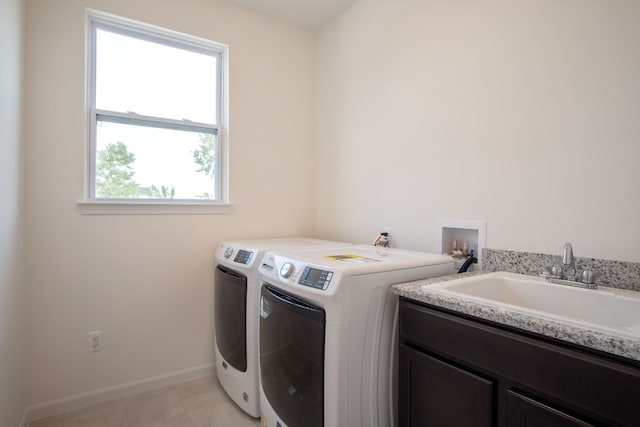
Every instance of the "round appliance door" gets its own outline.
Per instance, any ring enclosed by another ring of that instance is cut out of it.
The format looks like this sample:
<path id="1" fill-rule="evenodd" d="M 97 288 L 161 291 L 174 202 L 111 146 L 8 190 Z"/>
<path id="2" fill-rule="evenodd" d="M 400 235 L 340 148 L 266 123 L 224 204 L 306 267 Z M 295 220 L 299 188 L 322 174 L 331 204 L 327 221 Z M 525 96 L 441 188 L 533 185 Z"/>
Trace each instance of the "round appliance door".
<path id="1" fill-rule="evenodd" d="M 326 315 L 323 309 L 310 304 L 265 283 L 261 290 L 260 347 L 260 362 L 261 382 L 264 394 L 279 418 L 290 427 L 303 426 L 318 427 L 323 426 L 324 384 L 324 356 Z"/>
<path id="2" fill-rule="evenodd" d="M 246 372 L 247 368 L 246 333 L 246 314 L 247 280 L 246 276 L 218 264 L 215 273 L 214 302 L 216 342 L 218 349 L 226 362 L 239 371 Z"/>

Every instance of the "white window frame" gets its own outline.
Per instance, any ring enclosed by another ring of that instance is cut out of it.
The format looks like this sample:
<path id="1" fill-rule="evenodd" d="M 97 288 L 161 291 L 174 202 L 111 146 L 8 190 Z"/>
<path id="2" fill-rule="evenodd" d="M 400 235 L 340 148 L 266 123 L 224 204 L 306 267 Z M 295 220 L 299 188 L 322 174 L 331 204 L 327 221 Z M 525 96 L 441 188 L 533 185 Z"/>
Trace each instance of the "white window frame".
<path id="1" fill-rule="evenodd" d="M 223 44 L 90 9 L 86 9 L 86 55 L 87 85 L 86 90 L 87 132 L 88 137 L 85 174 L 85 199 L 78 204 L 83 214 L 208 214 L 229 213 L 233 207 L 229 202 L 228 161 L 228 46 Z M 95 93 L 96 49 L 96 31 L 98 27 L 127 36 L 132 36 L 191 51 L 216 55 L 218 59 L 218 91 L 216 124 L 197 123 L 186 120 L 172 120 L 140 115 L 130 112 L 116 112 L 96 109 Z M 216 194 L 220 196 L 215 200 L 129 199 L 98 199 L 95 194 L 96 142 L 96 123 L 102 120 L 117 123 L 122 123 L 216 134 Z"/>

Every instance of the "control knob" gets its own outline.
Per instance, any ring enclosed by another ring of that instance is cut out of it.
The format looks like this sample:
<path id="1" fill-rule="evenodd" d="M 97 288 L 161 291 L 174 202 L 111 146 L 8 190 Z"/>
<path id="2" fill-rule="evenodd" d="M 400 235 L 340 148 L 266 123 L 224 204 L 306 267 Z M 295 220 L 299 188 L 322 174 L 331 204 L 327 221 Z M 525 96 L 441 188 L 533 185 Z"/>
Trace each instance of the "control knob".
<path id="1" fill-rule="evenodd" d="M 228 259 L 229 258 L 230 258 L 234 251 L 232 247 L 227 247 L 224 253 L 224 257 Z"/>
<path id="2" fill-rule="evenodd" d="M 280 275 L 284 278 L 288 278 L 292 275 L 295 270 L 294 266 L 291 262 L 287 262 L 282 265 L 282 266 L 280 270 Z"/>

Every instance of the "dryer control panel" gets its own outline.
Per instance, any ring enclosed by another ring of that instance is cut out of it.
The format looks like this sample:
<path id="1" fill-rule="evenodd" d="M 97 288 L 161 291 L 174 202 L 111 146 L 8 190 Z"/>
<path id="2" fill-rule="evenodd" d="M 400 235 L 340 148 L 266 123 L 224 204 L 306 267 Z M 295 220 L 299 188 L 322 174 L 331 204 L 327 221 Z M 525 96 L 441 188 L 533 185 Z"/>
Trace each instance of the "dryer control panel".
<path id="1" fill-rule="evenodd" d="M 318 289 L 326 290 L 330 283 L 333 276 L 333 272 L 325 270 L 318 269 L 307 266 L 306 265 L 303 271 L 298 282 L 299 284 L 311 287 Z"/>
<path id="2" fill-rule="evenodd" d="M 244 264 L 248 264 L 251 259 L 253 255 L 253 253 L 254 252 L 241 249 L 239 249 L 234 259 L 234 262 Z"/>
<path id="3" fill-rule="evenodd" d="M 235 247 L 231 245 L 226 245 L 222 244 L 217 252 L 217 257 L 225 257 L 223 258 L 237 264 L 242 264 L 247 266 L 253 262 L 254 256 L 256 252 L 250 249 L 243 249 Z"/>

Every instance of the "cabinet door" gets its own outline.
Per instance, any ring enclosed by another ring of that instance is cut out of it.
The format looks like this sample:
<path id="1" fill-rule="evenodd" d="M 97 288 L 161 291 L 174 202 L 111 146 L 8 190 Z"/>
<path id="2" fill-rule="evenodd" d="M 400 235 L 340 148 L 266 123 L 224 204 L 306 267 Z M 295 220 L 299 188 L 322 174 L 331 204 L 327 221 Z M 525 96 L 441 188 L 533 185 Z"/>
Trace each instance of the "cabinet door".
<path id="1" fill-rule="evenodd" d="M 449 427 L 453 426 L 478 427 L 491 426 L 494 420 L 493 407 L 494 383 L 488 380 L 437 359 L 401 345 L 399 357 L 399 423 L 401 427 L 407 426 L 424 427 L 436 426 Z"/>
<path id="2" fill-rule="evenodd" d="M 511 390 L 507 390 L 507 427 L 577 427 L 594 426 L 594 425 L 581 420 L 525 396 L 519 394 Z"/>

